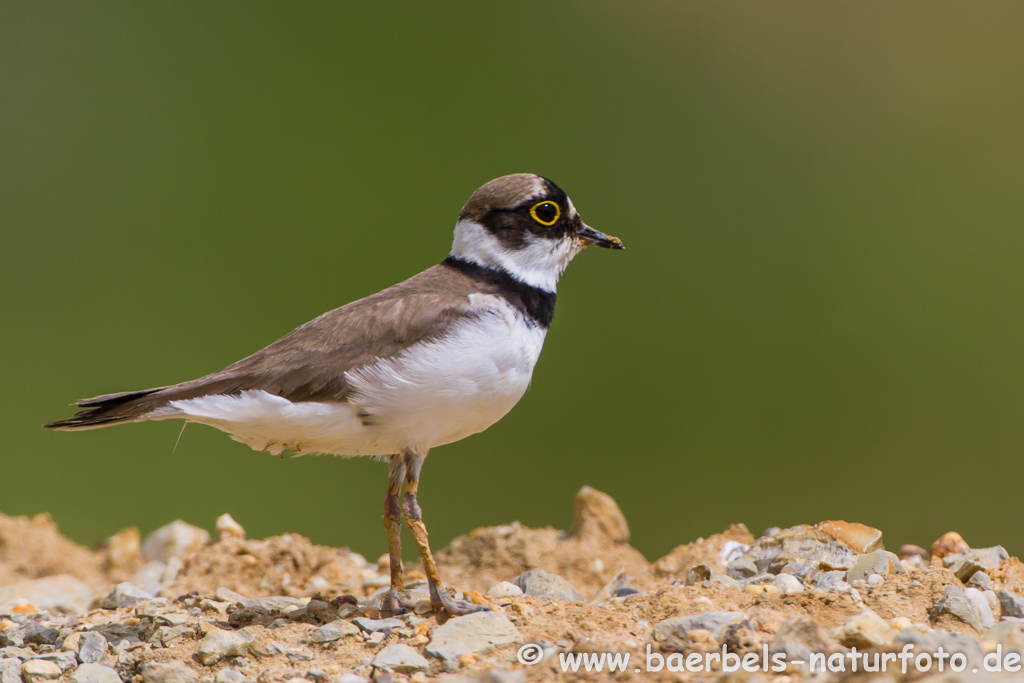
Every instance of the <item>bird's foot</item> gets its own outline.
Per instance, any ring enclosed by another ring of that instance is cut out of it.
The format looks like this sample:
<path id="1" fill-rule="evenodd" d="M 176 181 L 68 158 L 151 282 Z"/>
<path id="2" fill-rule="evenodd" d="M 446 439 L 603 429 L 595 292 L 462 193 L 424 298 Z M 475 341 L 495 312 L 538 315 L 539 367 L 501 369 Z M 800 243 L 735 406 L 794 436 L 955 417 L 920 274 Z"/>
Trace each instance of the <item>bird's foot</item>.
<path id="1" fill-rule="evenodd" d="M 486 611 L 490 611 L 490 607 L 456 599 L 451 596 L 443 585 L 438 585 L 431 581 L 428 582 L 431 603 L 435 611 L 440 612 L 444 611 L 453 616 L 462 616 L 477 612 Z"/>
<path id="2" fill-rule="evenodd" d="M 390 613 L 395 616 L 415 611 L 415 606 L 416 602 L 403 591 L 392 588 L 383 595 L 381 602 L 381 611 Z"/>

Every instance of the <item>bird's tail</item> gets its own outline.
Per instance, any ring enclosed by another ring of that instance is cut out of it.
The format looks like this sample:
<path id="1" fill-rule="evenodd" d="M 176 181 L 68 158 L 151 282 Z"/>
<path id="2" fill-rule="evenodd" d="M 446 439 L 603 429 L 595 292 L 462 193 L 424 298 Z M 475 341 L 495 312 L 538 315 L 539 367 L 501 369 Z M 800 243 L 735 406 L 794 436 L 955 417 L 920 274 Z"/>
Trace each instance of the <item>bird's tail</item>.
<path id="1" fill-rule="evenodd" d="M 66 431 L 94 429 L 119 424 L 136 421 L 166 403 L 168 399 L 160 395 L 168 386 L 144 390 L 109 394 L 78 401 L 77 406 L 86 409 L 77 413 L 71 418 L 42 425 L 45 428 Z"/>

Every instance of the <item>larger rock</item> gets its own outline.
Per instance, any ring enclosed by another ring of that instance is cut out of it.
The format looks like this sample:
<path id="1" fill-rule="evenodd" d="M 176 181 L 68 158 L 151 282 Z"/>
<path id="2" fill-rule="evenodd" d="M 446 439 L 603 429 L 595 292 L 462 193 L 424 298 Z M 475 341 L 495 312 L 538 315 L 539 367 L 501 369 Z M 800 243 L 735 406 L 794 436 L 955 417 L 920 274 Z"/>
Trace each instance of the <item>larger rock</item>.
<path id="1" fill-rule="evenodd" d="M 861 555 L 847 573 L 846 580 L 849 584 L 856 580 L 866 580 L 870 574 L 886 575 L 891 574 L 906 574 L 907 572 L 895 554 L 884 550 L 878 550 Z"/>
<path id="2" fill-rule="evenodd" d="M 962 589 L 949 584 L 945 589 L 944 597 L 936 602 L 933 608 L 934 614 L 950 614 L 973 628 L 980 631 L 983 627 L 982 622 L 982 617 L 977 608 L 967 597 Z"/>
<path id="3" fill-rule="evenodd" d="M 94 663 L 87 663 L 78 667 L 71 676 L 71 683 L 122 683 L 122 680 L 114 668 Z"/>
<path id="4" fill-rule="evenodd" d="M 865 608 L 861 613 L 849 618 L 838 628 L 833 632 L 833 636 L 842 646 L 859 648 L 880 647 L 892 642 L 898 632 L 874 612 Z"/>
<path id="5" fill-rule="evenodd" d="M 964 589 L 964 595 L 967 601 L 973 606 L 975 611 L 979 615 L 979 619 L 982 629 L 988 629 L 995 625 L 995 621 L 991 606 L 982 592 L 976 588 L 972 587 L 968 587 Z"/>
<path id="6" fill-rule="evenodd" d="M 864 524 L 847 522 L 840 520 L 819 522 L 815 527 L 829 534 L 859 554 L 872 552 L 883 548 L 882 537 L 882 531 Z"/>
<path id="7" fill-rule="evenodd" d="M 391 644 L 381 649 L 374 657 L 372 661 L 373 666 L 380 669 L 402 673 L 412 673 L 426 670 L 429 666 L 428 661 L 416 650 L 408 645 L 398 644 Z"/>
<path id="8" fill-rule="evenodd" d="M 21 673 L 25 683 L 39 683 L 60 678 L 62 672 L 59 666 L 54 662 L 37 659 L 32 659 L 23 663 Z"/>
<path id="9" fill-rule="evenodd" d="M 80 643 L 77 653 L 78 660 L 84 664 L 98 662 L 103 655 L 107 652 L 108 646 L 107 639 L 100 633 L 88 632 L 81 635 L 80 639 Z"/>
<path id="10" fill-rule="evenodd" d="M 719 642 L 726 628 L 733 625 L 749 625 L 748 614 L 741 612 L 734 612 L 716 611 L 687 616 L 673 617 L 660 621 L 653 629 L 652 635 L 655 641 L 685 640 L 691 630 L 700 629 L 710 632 Z"/>
<path id="11" fill-rule="evenodd" d="M 494 612 L 480 612 L 451 619 L 444 624 L 433 629 L 431 633 L 431 639 L 426 649 L 428 654 L 447 660 L 451 660 L 467 654 L 484 654 L 498 648 L 522 642 L 519 632 L 507 618 Z"/>
<path id="12" fill-rule="evenodd" d="M 1003 563 L 1009 556 L 1006 550 L 1001 546 L 996 546 L 989 548 L 968 550 L 962 553 L 949 555 L 944 558 L 944 564 L 952 570 L 962 582 L 967 583 L 976 571 L 982 571 L 999 569 Z"/>
<path id="13" fill-rule="evenodd" d="M 197 646 L 194 655 L 197 660 L 204 665 L 211 666 L 225 658 L 237 656 L 245 656 L 248 652 L 250 640 L 239 633 L 217 629 L 211 629 Z"/>
<path id="14" fill-rule="evenodd" d="M 753 560 L 759 571 L 777 573 L 789 562 L 806 563 L 814 563 L 819 571 L 840 570 L 848 570 L 856 563 L 858 556 L 856 552 L 832 535 L 821 529 L 804 525 L 781 531 L 773 536 L 760 538 L 751 547 L 746 556 Z"/>
<path id="15" fill-rule="evenodd" d="M 568 601 L 583 601 L 582 595 L 572 584 L 562 577 L 545 571 L 541 569 L 532 569 L 518 576 L 513 580 L 513 584 L 518 586 L 527 595 L 548 598 L 553 598 Z"/>
<path id="16" fill-rule="evenodd" d="M 997 595 L 1000 603 L 1002 617 L 1024 618 L 1024 600 L 1014 595 L 1010 592 L 1006 590 L 1000 590 Z"/>
<path id="17" fill-rule="evenodd" d="M 172 557 L 178 557 L 184 559 L 203 548 L 210 540 L 210 534 L 205 530 L 188 524 L 181 520 L 177 520 L 154 531 L 144 541 L 141 548 L 142 556 L 148 560 L 156 560 L 166 563 Z"/>

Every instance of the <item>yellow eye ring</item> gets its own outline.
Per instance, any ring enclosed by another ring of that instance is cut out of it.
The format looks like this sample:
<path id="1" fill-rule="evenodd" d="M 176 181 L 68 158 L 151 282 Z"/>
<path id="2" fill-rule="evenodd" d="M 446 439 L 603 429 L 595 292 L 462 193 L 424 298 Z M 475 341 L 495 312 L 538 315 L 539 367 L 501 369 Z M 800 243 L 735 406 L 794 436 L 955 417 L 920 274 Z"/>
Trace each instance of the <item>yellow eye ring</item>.
<path id="1" fill-rule="evenodd" d="M 546 200 L 533 205 L 530 209 L 530 216 L 538 223 L 545 226 L 552 226 L 559 220 L 561 213 L 560 207 L 554 201 Z M 553 218 L 550 217 L 553 211 Z"/>

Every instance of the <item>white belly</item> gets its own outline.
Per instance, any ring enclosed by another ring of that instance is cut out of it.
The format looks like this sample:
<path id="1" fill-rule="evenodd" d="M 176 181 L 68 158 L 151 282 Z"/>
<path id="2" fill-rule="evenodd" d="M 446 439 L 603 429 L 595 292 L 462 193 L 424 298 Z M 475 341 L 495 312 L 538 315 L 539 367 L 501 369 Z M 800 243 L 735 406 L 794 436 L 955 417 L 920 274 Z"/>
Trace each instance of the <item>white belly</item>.
<path id="1" fill-rule="evenodd" d="M 434 446 L 450 443 L 485 429 L 505 415 L 526 392 L 547 331 L 529 323 L 503 300 L 481 296 L 483 316 L 457 323 L 450 334 L 434 342 L 412 346 L 397 357 L 355 370 L 346 375 L 354 391 L 346 403 L 293 402 L 263 391 L 247 391 L 237 396 L 216 395 L 175 402 L 152 419 L 179 417 L 215 426 L 254 448 L 277 454 L 288 448 L 298 454 L 319 452 L 341 455 L 386 455 L 409 450 L 424 451 Z"/>

